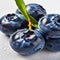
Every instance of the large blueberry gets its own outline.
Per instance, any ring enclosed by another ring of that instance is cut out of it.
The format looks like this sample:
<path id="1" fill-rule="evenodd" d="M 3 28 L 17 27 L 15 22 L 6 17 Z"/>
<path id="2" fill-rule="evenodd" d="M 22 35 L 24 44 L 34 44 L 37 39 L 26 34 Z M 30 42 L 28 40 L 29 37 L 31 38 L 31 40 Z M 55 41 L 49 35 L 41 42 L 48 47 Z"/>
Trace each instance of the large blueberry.
<path id="1" fill-rule="evenodd" d="M 20 54 L 23 55 L 30 55 L 36 53 L 38 51 L 43 49 L 45 44 L 44 38 L 42 36 L 39 32 L 40 31 L 34 30 L 23 29 L 21 30 L 16 31 L 13 35 L 12 33 L 10 44 L 13 50 L 14 50 Z"/>
<path id="2" fill-rule="evenodd" d="M 26 7 L 27 12 L 38 21 L 39 19 L 40 18 L 44 16 L 46 16 L 46 11 L 41 5 L 34 3 L 30 3 L 32 4 L 27 4 Z M 17 9 L 16 12 L 17 14 L 21 14 L 21 11 L 20 13 Z"/>
<path id="3" fill-rule="evenodd" d="M 2 28 L 1 29 L 5 34 L 9 36 L 18 29 L 28 28 L 28 23 L 24 18 L 22 15 L 19 17 L 15 14 L 13 12 L 12 14 L 8 14 L 2 17 L 0 21 L 1 21 L 0 25 Z"/>

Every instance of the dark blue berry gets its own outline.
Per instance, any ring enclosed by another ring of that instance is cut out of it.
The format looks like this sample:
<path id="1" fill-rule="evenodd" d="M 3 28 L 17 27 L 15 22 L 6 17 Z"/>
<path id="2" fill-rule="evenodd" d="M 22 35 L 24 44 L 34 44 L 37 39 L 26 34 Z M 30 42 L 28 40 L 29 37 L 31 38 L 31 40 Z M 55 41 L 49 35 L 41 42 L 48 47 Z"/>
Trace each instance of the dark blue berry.
<path id="1" fill-rule="evenodd" d="M 28 28 L 28 23 L 24 18 L 22 15 L 19 17 L 15 14 L 13 12 L 12 14 L 8 14 L 2 17 L 0 21 L 1 21 L 1 26 L 2 26 L 1 30 L 8 36 L 9 36 L 17 30 L 19 29 Z"/>
<path id="2" fill-rule="evenodd" d="M 36 53 L 38 51 L 43 49 L 45 44 L 44 38 L 42 36 L 37 30 L 33 30 L 24 29 L 16 31 L 13 35 L 12 33 L 11 40 L 10 44 L 13 49 L 14 50 L 20 54 L 23 55 L 30 55 Z"/>
<path id="3" fill-rule="evenodd" d="M 41 5 L 33 3 L 26 5 L 26 8 L 29 14 L 33 17 L 38 21 L 39 19 L 40 18 L 46 15 L 46 11 Z"/>

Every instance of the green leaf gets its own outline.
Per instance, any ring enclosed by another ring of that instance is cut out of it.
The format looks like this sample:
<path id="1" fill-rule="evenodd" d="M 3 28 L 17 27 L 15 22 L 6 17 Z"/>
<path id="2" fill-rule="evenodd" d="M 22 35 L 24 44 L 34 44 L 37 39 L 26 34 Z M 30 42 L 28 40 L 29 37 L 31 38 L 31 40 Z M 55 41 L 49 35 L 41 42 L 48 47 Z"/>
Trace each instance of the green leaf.
<path id="1" fill-rule="evenodd" d="M 23 0 L 15 0 L 16 4 L 21 12 L 24 16 L 26 19 L 27 20 L 31 20 L 33 25 L 33 26 L 37 28 L 38 27 L 38 23 L 37 20 L 36 20 L 31 16 L 29 15 L 26 9 L 26 8 L 25 4 Z"/>

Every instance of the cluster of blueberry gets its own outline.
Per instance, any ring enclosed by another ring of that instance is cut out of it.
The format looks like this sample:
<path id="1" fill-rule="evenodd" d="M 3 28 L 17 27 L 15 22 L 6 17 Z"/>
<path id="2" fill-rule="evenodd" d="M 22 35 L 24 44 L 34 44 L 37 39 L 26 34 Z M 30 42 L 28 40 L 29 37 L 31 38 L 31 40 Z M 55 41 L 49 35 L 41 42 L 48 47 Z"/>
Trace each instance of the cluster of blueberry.
<path id="1" fill-rule="evenodd" d="M 16 13 L 8 14 L 3 16 L 0 20 L 0 28 L 2 32 L 6 34 L 6 36 L 10 37 L 11 41 L 10 42 L 10 46 L 17 52 L 22 55 L 30 55 L 36 53 L 38 51 L 42 50 L 44 47 L 51 51 L 60 51 L 60 15 L 58 14 L 47 14 L 45 9 L 40 5 L 36 4 L 28 4 L 27 6 L 26 4 L 26 9 L 28 13 L 38 21 L 38 28 L 34 28 L 33 26 L 33 30 L 29 30 L 28 27 L 28 22 L 24 17 L 21 12 L 20 12 L 17 8 Z"/>

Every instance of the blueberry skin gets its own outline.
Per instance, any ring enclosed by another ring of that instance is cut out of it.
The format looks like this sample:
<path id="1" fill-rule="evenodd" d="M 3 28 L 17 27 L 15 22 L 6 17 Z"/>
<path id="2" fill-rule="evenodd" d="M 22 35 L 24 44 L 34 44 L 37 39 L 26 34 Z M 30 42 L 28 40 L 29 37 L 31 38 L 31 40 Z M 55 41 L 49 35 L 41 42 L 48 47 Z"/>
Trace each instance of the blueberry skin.
<path id="1" fill-rule="evenodd" d="M 10 39 L 12 39 L 10 41 L 10 45 L 12 48 L 14 50 L 20 54 L 23 55 L 30 55 L 36 53 L 38 51 L 43 49 L 45 44 L 44 38 L 42 36 L 37 30 L 33 30 L 24 29 L 16 31 L 13 35 L 12 33 L 12 35 Z"/>
<path id="2" fill-rule="evenodd" d="M 38 23 L 38 27 L 42 35 L 43 33 L 43 35 L 49 32 L 50 30 L 50 29 L 49 23 L 51 23 L 47 20 L 47 17 L 43 17 L 41 18 L 40 18 Z M 48 23 L 46 22 L 48 21 Z"/>
<path id="3" fill-rule="evenodd" d="M 60 51 L 60 30 L 55 30 L 51 31 L 47 34 L 46 39 L 46 48 L 51 51 L 58 52 L 56 51 Z"/>
<path id="4" fill-rule="evenodd" d="M 27 4 L 26 7 L 27 12 L 34 18 L 38 21 L 40 20 L 38 19 L 44 16 L 46 16 L 46 11 L 41 5 L 34 3 L 30 3 L 32 4 Z M 17 14 L 21 14 L 20 10 L 19 12 L 17 8 L 16 12 Z"/>
<path id="5" fill-rule="evenodd" d="M 40 18 L 46 15 L 46 11 L 41 5 L 33 3 L 26 5 L 26 8 L 29 14 L 33 17 L 38 21 L 39 19 Z"/>
<path id="6" fill-rule="evenodd" d="M 60 14 L 49 14 L 47 19 L 51 21 L 50 22 L 55 26 L 53 28 L 59 29 L 60 25 Z"/>
<path id="7" fill-rule="evenodd" d="M 28 28 L 27 24 L 28 26 L 28 23 L 24 18 L 23 16 L 18 17 L 16 14 L 12 13 L 10 14 L 5 15 L 1 18 L 0 22 L 2 22 L 0 24 L 1 28 L 2 26 L 1 31 L 7 35 L 8 36 L 9 36 L 13 33 L 19 29 Z"/>
<path id="8" fill-rule="evenodd" d="M 60 15 L 58 14 L 50 14 L 46 17 L 48 18 L 43 18 L 39 20 L 39 30 L 40 28 L 43 32 L 43 36 L 44 34 L 46 44 L 46 48 L 51 51 L 60 51 Z"/>

